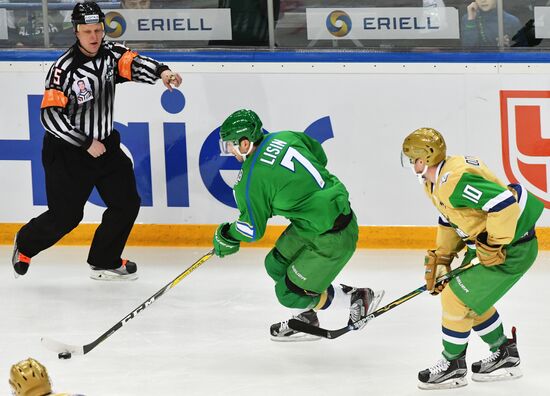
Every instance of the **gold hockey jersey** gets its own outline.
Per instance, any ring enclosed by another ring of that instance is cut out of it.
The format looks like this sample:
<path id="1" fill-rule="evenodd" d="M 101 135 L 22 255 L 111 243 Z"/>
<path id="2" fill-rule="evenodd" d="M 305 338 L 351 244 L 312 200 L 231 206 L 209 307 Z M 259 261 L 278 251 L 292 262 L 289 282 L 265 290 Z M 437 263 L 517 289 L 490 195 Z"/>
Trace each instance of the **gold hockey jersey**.
<path id="1" fill-rule="evenodd" d="M 466 245 L 475 249 L 475 239 L 480 233 L 487 232 L 487 242 L 492 245 L 507 245 L 519 239 L 532 229 L 544 208 L 543 203 L 518 184 L 506 185 L 495 176 L 482 161 L 474 157 L 462 156 L 451 156 L 442 161 L 436 172 L 435 183 L 425 181 L 425 191 L 441 214 L 437 233 L 436 252 L 443 254 L 456 253 Z"/>

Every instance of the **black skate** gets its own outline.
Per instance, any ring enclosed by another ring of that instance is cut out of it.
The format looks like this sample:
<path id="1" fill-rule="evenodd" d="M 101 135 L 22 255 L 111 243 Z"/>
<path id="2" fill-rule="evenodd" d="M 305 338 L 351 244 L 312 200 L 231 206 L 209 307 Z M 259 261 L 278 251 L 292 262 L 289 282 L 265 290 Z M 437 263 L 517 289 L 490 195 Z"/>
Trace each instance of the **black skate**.
<path id="1" fill-rule="evenodd" d="M 441 389 L 448 389 L 462 387 L 467 385 L 467 378 L 466 380 L 467 368 L 465 358 L 465 353 L 457 358 L 450 361 L 444 358 L 440 360 L 433 366 L 418 373 L 418 378 L 419 380 L 418 387 L 424 390 Z"/>
<path id="2" fill-rule="evenodd" d="M 341 284 L 342 289 L 344 293 L 350 295 L 350 310 L 348 324 L 350 325 L 359 321 L 375 311 L 379 304 L 384 294 L 383 290 L 375 292 L 369 288 L 356 288 Z M 358 329 L 363 328 L 367 322 L 364 322 Z"/>
<path id="3" fill-rule="evenodd" d="M 14 244 L 12 258 L 12 265 L 14 270 L 14 274 L 15 278 L 26 274 L 28 270 L 30 264 L 31 258 L 26 256 L 19 251 L 17 243 L 17 239 L 18 233 L 14 237 Z"/>
<path id="4" fill-rule="evenodd" d="M 512 329 L 512 339 L 509 339 L 502 345 L 490 356 L 477 362 L 473 363 L 471 368 L 473 373 L 472 380 L 479 382 L 499 381 L 520 378 L 522 374 L 520 367 L 520 357 L 517 349 L 516 336 L 516 330 L 514 326 Z"/>
<path id="5" fill-rule="evenodd" d="M 90 274 L 90 278 L 95 280 L 112 281 L 130 281 L 138 279 L 137 268 L 137 264 L 131 261 L 122 258 L 122 263 L 120 267 L 113 269 L 106 269 L 97 267 L 90 265 L 91 270 Z"/>
<path id="6" fill-rule="evenodd" d="M 320 339 L 319 337 L 304 333 L 293 330 L 288 325 L 288 320 L 271 325 L 270 330 L 271 336 L 271 340 L 281 342 L 313 341 Z M 316 312 L 312 309 L 307 311 L 303 312 L 293 318 L 315 326 L 319 326 L 319 321 Z"/>

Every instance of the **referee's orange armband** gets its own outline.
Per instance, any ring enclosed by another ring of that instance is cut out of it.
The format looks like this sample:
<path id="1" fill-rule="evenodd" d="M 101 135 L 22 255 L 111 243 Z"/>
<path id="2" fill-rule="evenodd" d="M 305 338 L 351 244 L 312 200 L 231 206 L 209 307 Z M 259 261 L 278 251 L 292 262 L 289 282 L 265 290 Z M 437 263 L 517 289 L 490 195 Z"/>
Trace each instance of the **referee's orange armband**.
<path id="1" fill-rule="evenodd" d="M 139 54 L 136 52 L 128 51 L 122 55 L 118 62 L 118 72 L 121 77 L 131 80 L 132 78 L 132 72 L 131 67 L 133 60 Z"/>
<path id="2" fill-rule="evenodd" d="M 52 107 L 58 107 L 65 108 L 68 102 L 68 98 L 64 94 L 64 93 L 58 90 L 54 89 L 48 89 L 44 92 L 43 99 L 41 105 L 41 109 Z"/>

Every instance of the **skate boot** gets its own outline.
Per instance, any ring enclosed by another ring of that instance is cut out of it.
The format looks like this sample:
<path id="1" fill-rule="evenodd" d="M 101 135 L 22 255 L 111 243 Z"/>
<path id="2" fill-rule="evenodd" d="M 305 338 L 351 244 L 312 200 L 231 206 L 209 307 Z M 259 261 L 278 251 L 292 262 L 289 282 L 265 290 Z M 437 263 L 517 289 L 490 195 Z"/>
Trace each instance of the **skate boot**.
<path id="1" fill-rule="evenodd" d="M 279 342 L 313 341 L 320 339 L 320 337 L 296 331 L 288 327 L 288 320 L 271 325 L 270 330 L 271 336 L 271 340 Z M 293 318 L 315 326 L 319 326 L 319 321 L 316 312 L 313 310 L 309 310 L 292 317 Z"/>
<path id="2" fill-rule="evenodd" d="M 444 358 L 440 360 L 433 366 L 419 372 L 418 375 L 419 382 L 418 387 L 423 390 L 442 389 L 448 389 L 462 387 L 467 385 L 467 378 L 466 380 L 467 368 L 465 358 L 465 352 L 457 358 L 450 361 Z"/>
<path id="3" fill-rule="evenodd" d="M 114 281 L 130 281 L 138 279 L 137 269 L 137 265 L 133 262 L 122 258 L 120 267 L 113 269 L 106 269 L 97 267 L 90 265 L 91 270 L 90 274 L 90 278 L 95 280 Z"/>
<path id="4" fill-rule="evenodd" d="M 512 339 L 509 339 L 502 345 L 489 357 L 473 363 L 471 368 L 473 373 L 472 380 L 479 382 L 499 381 L 520 378 L 522 374 L 520 367 L 520 357 L 517 349 L 516 336 L 516 330 L 514 326 L 512 329 Z"/>
<path id="5" fill-rule="evenodd" d="M 376 310 L 384 294 L 383 290 L 375 292 L 369 288 L 356 288 L 341 284 L 341 287 L 345 294 L 350 295 L 350 311 L 348 325 L 357 324 L 357 329 L 363 328 L 367 322 L 361 323 L 356 323 L 365 318 L 370 314 Z"/>
<path id="6" fill-rule="evenodd" d="M 17 243 L 17 239 L 18 233 L 14 237 L 14 243 L 12 259 L 12 265 L 14 270 L 14 274 L 15 278 L 26 274 L 28 270 L 30 263 L 31 259 L 23 254 L 19 251 Z"/>

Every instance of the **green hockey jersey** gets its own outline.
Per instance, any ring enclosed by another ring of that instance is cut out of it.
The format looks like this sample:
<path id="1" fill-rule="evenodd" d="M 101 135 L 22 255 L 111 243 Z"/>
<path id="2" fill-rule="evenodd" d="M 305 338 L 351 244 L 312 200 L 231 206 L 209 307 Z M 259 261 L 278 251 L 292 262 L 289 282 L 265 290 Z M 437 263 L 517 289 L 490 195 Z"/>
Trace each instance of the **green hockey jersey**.
<path id="1" fill-rule="evenodd" d="M 327 157 L 320 143 L 301 132 L 284 131 L 266 135 L 260 145 L 244 162 L 234 187 L 234 194 L 240 212 L 239 219 L 230 226 L 229 235 L 238 240 L 250 242 L 260 239 L 264 235 L 268 219 L 277 215 L 285 217 L 295 226 L 297 231 L 305 235 L 319 235 L 332 229 L 336 218 L 341 214 L 350 214 L 349 195 L 344 185 L 326 169 Z"/>
<path id="2" fill-rule="evenodd" d="M 463 245 L 461 238 L 469 247 L 473 247 L 476 238 L 480 233 L 487 232 L 487 242 L 492 245 L 507 245 L 518 240 L 534 227 L 544 208 L 542 202 L 518 184 L 505 185 L 478 158 L 459 156 L 448 157 L 437 168 L 435 183 L 425 182 L 425 191 L 441 214 L 437 239 L 437 250 L 441 253 L 456 253 Z M 450 233 L 449 226 L 455 231 Z"/>

